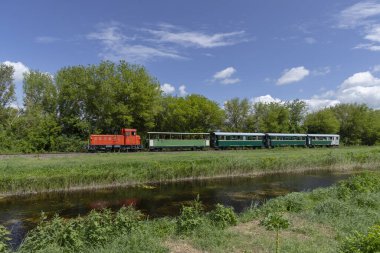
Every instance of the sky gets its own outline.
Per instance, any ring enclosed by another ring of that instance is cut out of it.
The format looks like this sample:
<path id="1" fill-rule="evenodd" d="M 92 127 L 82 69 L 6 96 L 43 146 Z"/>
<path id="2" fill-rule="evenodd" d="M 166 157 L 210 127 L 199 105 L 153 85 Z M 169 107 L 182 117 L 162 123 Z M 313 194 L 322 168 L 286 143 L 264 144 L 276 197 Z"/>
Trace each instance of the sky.
<path id="1" fill-rule="evenodd" d="M 164 93 L 179 96 L 195 93 L 203 95 L 223 105 L 225 101 L 236 97 L 248 99 L 253 102 L 289 101 L 296 99 L 305 100 L 311 111 L 341 103 L 366 103 L 370 108 L 380 109 L 380 0 L 361 1 L 301 0 L 280 1 L 276 0 L 234 0 L 183 1 L 173 0 L 151 1 L 110 0 L 106 1 L 92 0 L 67 0 L 63 1 L 39 0 L 2 0 L 1 4 L 0 27 L 0 62 L 14 66 L 18 106 L 22 106 L 22 74 L 34 69 L 54 75 L 60 68 L 67 66 L 97 64 L 104 60 L 117 62 L 121 60 L 145 66 L 149 73 L 158 80 Z"/>

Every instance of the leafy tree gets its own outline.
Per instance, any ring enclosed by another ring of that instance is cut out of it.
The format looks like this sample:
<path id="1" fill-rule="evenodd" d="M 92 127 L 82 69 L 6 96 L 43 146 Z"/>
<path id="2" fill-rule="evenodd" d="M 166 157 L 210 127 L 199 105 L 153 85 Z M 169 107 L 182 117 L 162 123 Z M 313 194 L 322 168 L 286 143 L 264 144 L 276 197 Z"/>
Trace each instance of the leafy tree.
<path id="1" fill-rule="evenodd" d="M 224 112 L 215 102 L 210 100 L 203 96 L 194 94 L 184 97 L 163 97 L 162 104 L 163 109 L 157 118 L 157 123 L 159 131 L 196 132 L 206 132 L 213 131 L 220 128 L 222 126 L 224 118 Z"/>
<path id="2" fill-rule="evenodd" d="M 239 98 L 235 98 L 228 101 L 224 104 L 224 108 L 226 116 L 226 123 L 227 129 L 228 131 L 239 132 L 243 132 L 247 131 L 248 120 L 249 114 L 250 105 L 248 100 L 244 99 L 240 100 Z"/>
<path id="3" fill-rule="evenodd" d="M 331 109 L 323 109 L 325 110 L 318 111 L 307 115 L 305 120 L 304 125 L 307 130 L 308 133 L 329 134 L 337 133 L 339 130 L 339 123 Z"/>
<path id="4" fill-rule="evenodd" d="M 370 121 L 370 113 L 369 115 L 370 109 L 366 105 L 362 104 L 363 105 L 355 104 L 339 104 L 332 108 L 333 111 L 340 124 L 340 128 L 339 133 L 344 143 L 351 145 L 356 144 L 354 145 L 363 144 L 362 137 L 367 134 L 368 129 L 368 125 Z"/>
<path id="5" fill-rule="evenodd" d="M 2 64 L 0 64 L 0 109 L 3 109 L 10 105 L 14 100 L 15 102 L 15 87 L 13 77 L 14 71 L 13 67 L 8 65 Z"/>
<path id="6" fill-rule="evenodd" d="M 306 115 L 307 107 L 306 103 L 303 101 L 297 99 L 287 103 L 286 106 L 288 107 L 289 113 L 289 132 L 292 133 L 300 133 L 304 132 L 303 125 L 302 125 Z"/>
<path id="7" fill-rule="evenodd" d="M 253 129 L 257 132 L 270 132 L 285 133 L 289 131 L 289 110 L 285 104 L 273 102 L 271 103 L 260 103 L 262 102 L 253 104 L 255 127 Z"/>

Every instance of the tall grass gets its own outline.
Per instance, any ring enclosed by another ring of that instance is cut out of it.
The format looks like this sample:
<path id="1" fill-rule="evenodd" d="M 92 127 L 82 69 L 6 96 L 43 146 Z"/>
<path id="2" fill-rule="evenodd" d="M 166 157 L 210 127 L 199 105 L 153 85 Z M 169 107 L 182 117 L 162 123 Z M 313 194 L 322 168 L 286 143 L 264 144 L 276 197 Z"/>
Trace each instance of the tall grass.
<path id="1" fill-rule="evenodd" d="M 320 148 L 313 149 L 291 148 L 268 150 L 213 151 L 195 152 L 147 153 L 107 154 L 91 154 L 51 157 L 38 156 L 32 157 L 8 157 L 0 159 L 0 194 L 14 194 L 43 191 L 66 190 L 84 187 L 84 188 L 99 187 L 108 185 L 131 184 L 159 181 L 190 179 L 209 177 L 245 175 L 300 170 L 325 169 L 346 169 L 379 167 L 380 161 L 380 147 L 352 147 L 336 149 Z"/>

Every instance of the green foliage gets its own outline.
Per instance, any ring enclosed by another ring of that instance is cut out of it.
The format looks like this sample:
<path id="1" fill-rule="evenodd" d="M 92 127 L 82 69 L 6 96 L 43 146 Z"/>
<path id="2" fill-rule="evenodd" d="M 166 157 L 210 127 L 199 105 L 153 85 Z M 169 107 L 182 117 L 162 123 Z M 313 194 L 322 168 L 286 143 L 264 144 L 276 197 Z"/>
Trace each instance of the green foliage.
<path id="1" fill-rule="evenodd" d="M 338 184 L 337 188 L 338 196 L 341 198 L 349 198 L 359 193 L 368 193 L 380 191 L 380 177 L 376 176 L 376 174 L 375 173 L 367 172 L 368 173 L 363 173 L 357 176 L 352 177 L 348 180 L 342 181 L 342 182 Z"/>
<path id="2" fill-rule="evenodd" d="M 339 122 L 334 114 L 331 109 L 324 109 L 307 115 L 304 123 L 305 127 L 306 128 L 308 133 L 318 133 L 323 134 L 321 133 L 330 134 L 337 133 L 339 130 Z"/>
<path id="3" fill-rule="evenodd" d="M 340 247 L 340 252 L 345 253 L 373 253 L 380 252 L 380 225 L 376 224 L 369 228 L 367 233 L 365 234 L 357 232 L 354 233 L 350 236 L 345 239 Z"/>
<path id="4" fill-rule="evenodd" d="M 290 224 L 288 220 L 285 218 L 279 213 L 270 213 L 266 215 L 266 216 L 262 221 L 261 219 L 260 225 L 264 226 L 267 230 L 272 230 L 276 231 L 286 229 L 288 228 Z"/>
<path id="5" fill-rule="evenodd" d="M 12 66 L 1 63 L 0 66 L 0 120 L 2 119 L 1 115 L 2 111 L 14 101 L 15 101 L 15 86 L 13 78 L 14 70 Z"/>
<path id="6" fill-rule="evenodd" d="M 201 226 L 204 222 L 205 219 L 203 211 L 204 211 L 203 205 L 199 199 L 199 194 L 196 199 L 189 204 L 191 205 L 186 206 L 182 206 L 180 215 L 177 219 L 177 233 L 182 234 L 187 234 L 193 231 L 197 228 Z"/>
<path id="7" fill-rule="evenodd" d="M 226 116 L 226 128 L 228 131 L 237 132 L 244 132 L 248 131 L 248 127 L 249 113 L 250 107 L 248 99 L 244 99 L 240 100 L 239 98 L 235 98 L 225 102 L 224 107 L 225 112 Z"/>
<path id="8" fill-rule="evenodd" d="M 90 247 L 100 247 L 105 245 L 117 237 L 123 235 L 127 236 L 139 226 L 139 221 L 142 217 L 140 212 L 130 208 L 122 208 L 115 214 L 106 209 L 100 212 L 92 211 L 87 217 L 66 220 L 56 215 L 51 221 L 47 221 L 46 216 L 42 214 L 40 222 L 37 227 L 29 232 L 20 248 L 20 252 L 33 252 L 42 251 L 51 246 L 59 249 L 64 252 L 78 252 Z"/>
<path id="9" fill-rule="evenodd" d="M 10 233 L 4 226 L 0 225 L 0 253 L 3 253 L 8 252 L 9 248 L 8 246 L 8 242 L 11 240 L 9 236 L 10 234 Z"/>
<path id="10" fill-rule="evenodd" d="M 221 204 L 217 204 L 214 210 L 209 213 L 209 219 L 217 226 L 224 229 L 225 228 L 229 226 L 236 225 L 237 223 L 237 217 L 232 207 L 225 207 Z"/>
<path id="11" fill-rule="evenodd" d="M 259 132 L 269 132 L 284 133 L 289 132 L 290 121 L 289 114 L 289 110 L 287 106 L 280 103 L 273 102 L 269 103 L 255 103 L 253 106 L 254 115 L 253 116 L 255 124 L 254 131 Z"/>

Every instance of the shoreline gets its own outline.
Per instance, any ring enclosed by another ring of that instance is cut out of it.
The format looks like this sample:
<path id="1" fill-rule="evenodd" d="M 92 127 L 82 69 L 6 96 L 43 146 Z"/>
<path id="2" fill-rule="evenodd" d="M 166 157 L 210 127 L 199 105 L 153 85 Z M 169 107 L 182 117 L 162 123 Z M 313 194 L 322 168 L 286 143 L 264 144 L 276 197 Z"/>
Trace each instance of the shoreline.
<path id="1" fill-rule="evenodd" d="M 223 174 L 211 176 L 187 177 L 173 179 L 138 181 L 123 182 L 119 183 L 103 184 L 101 183 L 78 186 L 74 186 L 67 188 L 50 189 L 37 191 L 21 191 L 0 193 L 0 201 L 11 197 L 26 196 L 50 193 L 68 193 L 82 191 L 90 191 L 104 189 L 110 189 L 122 187 L 136 187 L 148 185 L 153 185 L 171 183 L 179 182 L 202 181 L 232 178 L 247 177 L 256 177 L 266 175 L 286 173 L 304 173 L 316 171 L 337 172 L 345 172 L 367 170 L 375 170 L 380 168 L 380 164 L 368 163 L 361 164 L 335 164 L 329 167 L 296 168 L 294 169 L 258 171 L 254 171 L 246 173 L 227 174 Z"/>

